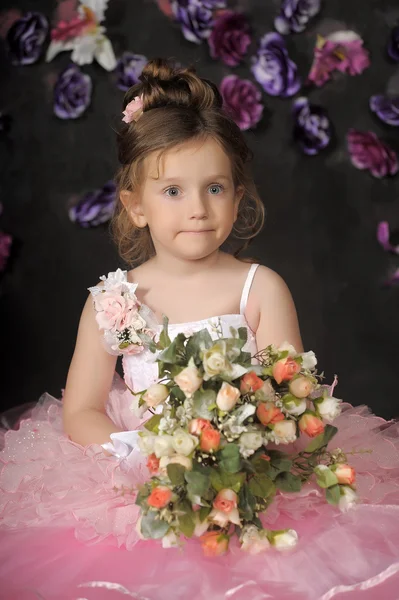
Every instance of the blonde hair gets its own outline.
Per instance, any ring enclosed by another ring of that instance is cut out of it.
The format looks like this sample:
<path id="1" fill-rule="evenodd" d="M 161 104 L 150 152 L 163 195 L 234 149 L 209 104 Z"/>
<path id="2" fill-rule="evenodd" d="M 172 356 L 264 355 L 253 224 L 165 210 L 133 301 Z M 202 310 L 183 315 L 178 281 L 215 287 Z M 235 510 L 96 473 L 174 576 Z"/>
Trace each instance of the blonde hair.
<path id="1" fill-rule="evenodd" d="M 185 142 L 210 137 L 216 140 L 230 158 L 234 185 L 243 189 L 244 193 L 239 206 L 237 219 L 230 237 L 245 242 L 234 252 L 237 257 L 264 226 L 264 206 L 258 195 L 249 167 L 252 155 L 239 128 L 223 110 L 223 102 L 217 87 L 211 82 L 196 75 L 194 69 L 176 67 L 161 58 L 147 62 L 140 77 L 141 82 L 129 89 L 124 98 L 124 107 L 137 96 L 142 96 L 143 112 L 138 120 L 123 127 L 118 134 L 118 155 L 121 165 L 116 177 L 118 198 L 111 227 L 120 255 L 128 265 L 132 265 L 144 262 L 156 254 L 148 227 L 138 228 L 133 222 L 119 196 L 122 190 L 134 191 L 140 185 L 143 160 L 153 152 L 158 152 L 158 159 L 168 150 Z"/>

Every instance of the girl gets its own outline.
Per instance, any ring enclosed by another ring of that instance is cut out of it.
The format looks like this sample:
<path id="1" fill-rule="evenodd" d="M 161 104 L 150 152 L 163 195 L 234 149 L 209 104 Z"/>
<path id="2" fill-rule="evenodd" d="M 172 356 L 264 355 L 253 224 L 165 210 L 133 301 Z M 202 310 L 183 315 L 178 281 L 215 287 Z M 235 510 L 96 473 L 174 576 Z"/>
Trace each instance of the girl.
<path id="1" fill-rule="evenodd" d="M 271 598 L 276 600 L 348 598 L 366 600 L 378 595 L 385 600 L 397 599 L 399 584 L 399 479 L 398 424 L 372 416 L 366 407 L 347 406 L 335 423 L 339 429 L 335 445 L 347 451 L 367 447 L 367 451 L 350 457 L 358 475 L 359 506 L 345 514 L 326 504 L 318 489 L 309 483 L 299 495 L 279 494 L 264 518 L 273 529 L 293 527 L 299 532 L 300 544 L 285 557 L 272 551 L 252 557 L 239 552 L 211 560 L 204 558 L 198 543 L 189 541 L 181 553 L 176 549 L 164 550 L 157 541 L 141 541 L 137 523 L 139 513 L 133 488 L 148 478 L 148 470 L 135 442 L 140 422 L 131 412 L 132 396 L 114 372 L 118 353 L 107 334 L 120 317 L 110 289 L 115 281 L 134 288 L 142 305 L 140 314 L 151 333 L 159 333 L 163 315 L 169 316 L 171 337 L 208 328 L 212 335 L 214 325 L 219 322 L 227 336 L 231 327 L 248 327 L 247 350 L 255 354 L 257 349 L 287 341 L 301 351 L 302 346 L 295 308 L 289 291 L 280 277 L 266 267 L 245 263 L 220 249 L 231 237 L 248 241 L 258 233 L 263 223 L 263 208 L 248 170 L 249 152 L 240 130 L 222 111 L 222 102 L 216 87 L 190 70 L 175 68 L 160 59 L 147 64 L 138 83 L 125 97 L 124 126 L 118 138 L 121 167 L 118 176 L 120 195 L 113 226 L 123 260 L 139 266 L 127 272 L 115 271 L 91 289 L 80 322 L 76 346 L 62 403 L 46 395 L 20 427 L 6 433 L 0 478 L 0 598 L 91 599 L 132 597 L 158 600 Z M 124 382 L 136 392 L 157 380 L 157 368 L 148 351 L 132 345 L 123 351 Z M 98 294 L 103 286 L 108 294 Z"/>

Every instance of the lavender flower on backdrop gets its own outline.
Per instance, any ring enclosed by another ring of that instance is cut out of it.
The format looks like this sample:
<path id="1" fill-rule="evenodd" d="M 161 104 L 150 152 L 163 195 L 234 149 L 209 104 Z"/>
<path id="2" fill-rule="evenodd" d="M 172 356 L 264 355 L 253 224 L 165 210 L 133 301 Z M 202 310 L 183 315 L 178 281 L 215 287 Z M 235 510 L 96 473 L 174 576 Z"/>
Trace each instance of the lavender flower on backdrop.
<path id="1" fill-rule="evenodd" d="M 399 255 L 399 245 L 394 246 L 390 241 L 390 230 L 388 222 L 383 221 L 378 224 L 377 231 L 377 239 L 380 244 L 385 251 L 393 253 Z"/>
<path id="2" fill-rule="evenodd" d="M 89 75 L 83 74 L 78 66 L 74 64 L 70 64 L 60 75 L 55 85 L 54 92 L 54 112 L 57 117 L 61 119 L 75 119 L 81 116 L 89 106 L 91 101 L 92 85 L 91 79 Z"/>
<path id="3" fill-rule="evenodd" d="M 118 62 L 116 67 L 117 81 L 117 87 L 121 90 L 126 92 L 131 87 L 139 82 L 139 77 L 148 59 L 144 56 L 128 52 L 124 52 Z"/>
<path id="4" fill-rule="evenodd" d="M 0 231 L 0 271 L 4 271 L 7 265 L 8 260 L 10 255 L 12 242 L 12 237 L 4 232 Z"/>
<path id="5" fill-rule="evenodd" d="M 7 33 L 7 39 L 8 53 L 11 59 L 12 64 L 17 65 L 28 65 L 36 63 L 40 58 L 49 29 L 49 25 L 46 18 L 43 14 L 36 12 L 28 12 L 22 18 L 17 20 L 10 28 Z"/>
<path id="6" fill-rule="evenodd" d="M 381 121 L 389 125 L 399 127 L 399 95 L 391 98 L 383 95 L 375 95 L 370 98 L 370 103 L 369 103 L 371 111 L 375 113 Z"/>
<path id="7" fill-rule="evenodd" d="M 257 81 L 267 93 L 273 96 L 289 97 L 295 95 L 298 91 L 301 85 L 296 64 L 289 58 L 284 39 L 277 33 L 270 33 L 265 35 L 261 38 L 256 56 L 252 58 L 252 65 L 251 69 L 254 76 Z"/>
<path id="8" fill-rule="evenodd" d="M 392 30 L 387 49 L 388 54 L 394 61 L 399 62 L 399 25 Z"/>
<path id="9" fill-rule="evenodd" d="M 102 188 L 88 193 L 81 198 L 78 203 L 69 210 L 69 218 L 83 228 L 91 228 L 107 222 L 111 219 L 114 210 L 116 199 L 116 186 L 113 180 L 109 180 Z"/>
<path id="10" fill-rule="evenodd" d="M 363 170 L 369 170 L 374 177 L 381 178 L 390 175 L 395 175 L 399 169 L 398 159 L 396 153 L 387 145 L 379 139 L 375 133 L 371 132 L 362 132 L 354 129 L 350 129 L 347 135 L 347 142 L 352 164 L 357 168 Z"/>
<path id="11" fill-rule="evenodd" d="M 231 11 L 224 11 L 217 19 L 208 40 L 211 56 L 216 59 L 220 59 L 227 65 L 231 67 L 237 66 L 242 60 L 246 53 L 251 42 L 249 25 L 245 15 Z"/>
<path id="12" fill-rule="evenodd" d="M 251 80 L 244 80 L 235 75 L 230 75 L 223 78 L 220 87 L 220 92 L 223 98 L 225 111 L 229 114 L 241 130 L 247 130 L 254 127 L 261 119 L 263 112 L 263 105 L 261 101 L 261 93 Z"/>
<path id="13" fill-rule="evenodd" d="M 294 102 L 294 116 L 295 122 L 293 134 L 295 139 L 305 154 L 310 155 L 316 155 L 330 144 L 332 133 L 332 126 L 326 111 L 323 107 L 311 104 L 307 98 L 301 97 Z"/>
<path id="14" fill-rule="evenodd" d="M 298 33 L 304 31 L 310 19 L 319 13 L 321 5 L 321 0 L 282 0 L 280 11 L 280 14 L 275 18 L 274 25 L 277 31 L 282 34 Z"/>
<path id="15" fill-rule="evenodd" d="M 174 0 L 172 4 L 173 11 L 176 21 L 180 24 L 184 37 L 189 41 L 199 44 L 204 40 L 208 38 L 214 25 L 214 21 L 212 8 L 209 8 L 209 2 L 205 4 L 199 0 Z"/>

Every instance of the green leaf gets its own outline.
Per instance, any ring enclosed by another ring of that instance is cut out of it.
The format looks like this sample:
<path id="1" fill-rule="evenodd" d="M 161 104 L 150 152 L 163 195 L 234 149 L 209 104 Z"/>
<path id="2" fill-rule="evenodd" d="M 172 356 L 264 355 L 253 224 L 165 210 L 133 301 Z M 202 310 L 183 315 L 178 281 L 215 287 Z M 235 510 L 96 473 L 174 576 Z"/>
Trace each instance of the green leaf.
<path id="1" fill-rule="evenodd" d="M 154 433 L 158 433 L 159 431 L 159 424 L 162 417 L 162 415 L 160 414 L 155 414 L 145 423 L 144 427 L 148 430 Z"/>
<path id="2" fill-rule="evenodd" d="M 192 537 L 193 533 L 194 533 L 195 525 L 192 514 L 183 514 L 185 515 L 180 515 L 178 518 L 179 524 L 179 528 L 183 535 L 188 538 Z"/>
<path id="3" fill-rule="evenodd" d="M 318 450 L 327 445 L 336 434 L 338 430 L 337 428 L 331 425 L 326 425 L 323 433 L 313 439 L 308 446 L 304 450 L 305 453 L 312 453 Z"/>
<path id="4" fill-rule="evenodd" d="M 173 386 L 175 387 L 172 387 L 170 392 L 170 396 L 172 399 L 176 399 L 181 402 L 183 402 L 184 401 L 186 397 L 184 393 L 178 386 Z"/>
<path id="5" fill-rule="evenodd" d="M 262 457 L 263 452 L 260 454 L 255 454 L 253 458 L 249 461 L 255 473 L 259 473 L 268 474 L 270 471 L 271 466 L 270 465 L 270 461 L 267 460 L 263 458 Z"/>
<path id="6" fill-rule="evenodd" d="M 228 444 L 218 453 L 220 458 L 219 463 L 221 470 L 227 471 L 229 473 L 236 473 L 240 470 L 241 464 L 239 449 L 237 445 L 233 443 Z"/>
<path id="7" fill-rule="evenodd" d="M 211 347 L 214 343 L 210 334 L 207 329 L 203 329 L 190 336 L 189 340 L 186 345 L 186 353 L 188 358 L 199 356 L 200 352 Z"/>
<path id="8" fill-rule="evenodd" d="M 214 407 L 216 403 L 216 392 L 211 389 L 205 390 L 201 389 L 194 393 L 193 400 L 193 408 L 195 417 L 203 418 L 208 420 L 212 419 Z"/>
<path id="9" fill-rule="evenodd" d="M 201 496 L 207 492 L 210 486 L 210 480 L 209 476 L 203 474 L 197 471 L 185 471 L 184 476 L 187 483 L 188 484 L 187 489 L 189 495 Z"/>
<path id="10" fill-rule="evenodd" d="M 169 320 L 165 315 L 163 318 L 163 328 L 159 338 L 159 345 L 161 349 L 166 349 L 171 344 L 171 340 L 168 334 L 168 328 Z"/>
<path id="11" fill-rule="evenodd" d="M 257 496 L 262 498 L 266 498 L 275 492 L 275 486 L 273 482 L 270 478 L 263 474 L 259 474 L 252 477 L 249 482 L 249 489 L 254 496 Z"/>
<path id="12" fill-rule="evenodd" d="M 215 469 L 213 469 L 210 476 L 211 484 L 215 491 L 219 492 L 223 489 L 231 489 L 237 493 L 238 493 L 244 482 L 246 477 L 245 473 L 230 473 L 225 471 L 221 472 Z"/>
<path id="13" fill-rule="evenodd" d="M 302 487 L 302 483 L 300 477 L 288 472 L 283 472 L 278 474 L 275 480 L 275 484 L 277 488 L 283 491 L 288 492 L 296 492 L 300 491 Z"/>
<path id="14" fill-rule="evenodd" d="M 141 524 L 141 532 L 144 538 L 149 539 L 159 539 L 163 537 L 167 532 L 169 528 L 169 524 L 159 518 L 159 513 L 154 511 L 150 511 L 142 517 Z"/>
<path id="15" fill-rule="evenodd" d="M 208 516 L 210 513 L 212 509 L 212 507 L 208 507 L 204 506 L 203 508 L 202 506 L 198 513 L 200 522 L 202 523 Z"/>
<path id="16" fill-rule="evenodd" d="M 186 470 L 184 466 L 179 464 L 172 464 L 167 464 L 167 473 L 171 483 L 175 486 L 183 485 L 185 481 L 184 474 Z"/>
<path id="17" fill-rule="evenodd" d="M 285 456 L 283 452 L 277 451 L 269 451 L 270 459 L 271 457 L 270 464 L 270 469 L 269 473 L 271 478 L 275 479 L 278 474 L 284 472 L 289 472 L 292 467 L 292 461 Z"/>
<path id="18" fill-rule="evenodd" d="M 246 327 L 239 327 L 238 330 L 238 335 L 241 341 L 242 340 L 244 343 L 244 345 L 247 341 L 248 337 L 248 331 Z"/>
<path id="19" fill-rule="evenodd" d="M 318 485 L 322 488 L 327 488 L 332 487 L 338 484 L 338 479 L 334 472 L 322 465 L 318 465 L 314 468 L 314 472 L 316 476 L 316 480 Z"/>
<path id="20" fill-rule="evenodd" d="M 185 337 L 183 333 L 179 333 L 168 347 L 159 354 L 158 360 L 170 364 L 184 364 L 185 361 L 183 360 L 182 355 L 184 356 L 185 349 L 184 344 Z"/>
<path id="21" fill-rule="evenodd" d="M 336 505 L 339 503 L 340 497 L 340 487 L 338 484 L 333 486 L 326 489 L 326 499 L 329 504 Z"/>
<path id="22" fill-rule="evenodd" d="M 251 492 L 248 485 L 243 485 L 239 493 L 239 502 L 240 512 L 242 515 L 243 519 L 248 520 L 252 520 L 256 503 L 255 497 Z"/>

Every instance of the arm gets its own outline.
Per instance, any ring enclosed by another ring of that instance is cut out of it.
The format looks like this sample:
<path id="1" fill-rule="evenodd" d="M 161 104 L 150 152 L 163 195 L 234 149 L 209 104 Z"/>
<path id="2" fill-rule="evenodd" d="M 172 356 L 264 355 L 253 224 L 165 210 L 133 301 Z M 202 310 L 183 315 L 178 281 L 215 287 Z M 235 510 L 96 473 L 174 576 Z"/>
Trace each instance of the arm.
<path id="1" fill-rule="evenodd" d="M 272 343 L 278 347 L 284 342 L 288 342 L 295 347 L 297 352 L 303 352 L 303 348 L 296 310 L 290 291 L 281 277 L 269 268 L 260 266 L 257 271 L 249 301 L 248 306 L 252 313 L 258 313 L 258 324 L 255 328 L 257 346 L 260 351 Z"/>
<path id="2" fill-rule="evenodd" d="M 94 443 L 102 444 L 110 441 L 110 434 L 121 430 L 106 416 L 105 408 L 114 375 L 117 357 L 108 353 L 103 346 L 101 333 L 96 322 L 92 298 L 90 295 L 82 312 L 75 349 L 69 370 L 63 402 L 63 416 L 64 430 L 73 441 L 84 446 Z"/>

